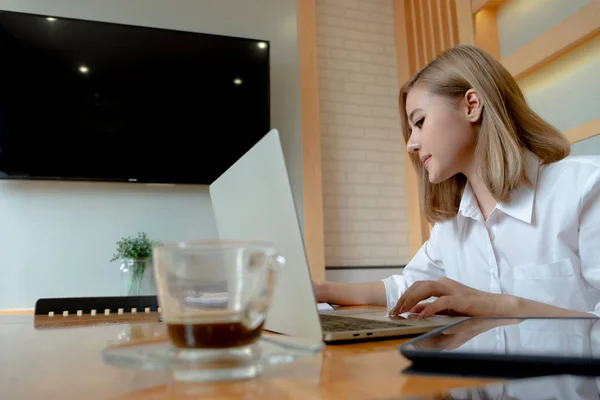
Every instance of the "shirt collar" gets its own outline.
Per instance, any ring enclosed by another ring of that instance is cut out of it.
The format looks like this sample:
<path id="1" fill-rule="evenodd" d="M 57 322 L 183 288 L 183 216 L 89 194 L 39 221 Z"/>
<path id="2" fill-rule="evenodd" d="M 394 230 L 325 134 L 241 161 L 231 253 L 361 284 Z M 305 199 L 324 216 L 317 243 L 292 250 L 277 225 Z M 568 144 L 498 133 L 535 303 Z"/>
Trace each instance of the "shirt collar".
<path id="1" fill-rule="evenodd" d="M 538 174 L 540 161 L 537 156 L 526 150 L 525 155 L 526 172 L 531 185 L 525 184 L 520 185 L 512 194 L 508 202 L 499 202 L 496 207 L 500 211 L 524 222 L 530 224 L 532 221 L 533 207 Z M 467 181 L 461 200 L 459 208 L 459 214 L 467 218 L 471 218 L 475 219 L 478 212 L 478 204 L 474 193 L 469 183 Z"/>
<path id="2" fill-rule="evenodd" d="M 525 154 L 526 170 L 527 176 L 531 184 L 522 184 L 512 193 L 509 201 L 505 203 L 501 202 L 497 204 L 497 208 L 504 213 L 529 224 L 532 222 L 532 218 L 534 201 L 537 181 L 540 161 L 533 153 L 526 151 Z"/>
<path id="3" fill-rule="evenodd" d="M 474 218 L 477 212 L 478 206 L 477 200 L 471 186 L 469 182 L 467 182 L 462 195 L 461 201 L 459 207 L 459 214 L 465 217 L 470 218 Z"/>

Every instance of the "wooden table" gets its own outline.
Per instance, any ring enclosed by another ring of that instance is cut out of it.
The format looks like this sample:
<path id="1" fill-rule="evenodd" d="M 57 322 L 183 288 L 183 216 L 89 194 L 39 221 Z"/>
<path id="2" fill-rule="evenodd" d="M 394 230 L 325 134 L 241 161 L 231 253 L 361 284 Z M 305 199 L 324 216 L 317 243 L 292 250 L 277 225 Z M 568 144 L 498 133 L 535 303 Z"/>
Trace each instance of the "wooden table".
<path id="1" fill-rule="evenodd" d="M 203 384 L 186 384 L 173 381 L 167 372 L 124 369 L 108 365 L 102 361 L 100 353 L 105 346 L 117 340 L 132 340 L 165 339 L 165 325 L 157 323 L 157 314 L 142 314 L 109 317 L 101 316 L 64 317 L 0 316 L 0 398 L 13 400 L 28 399 L 187 399 L 196 398 L 229 399 L 238 398 L 285 399 L 396 399 L 400 397 L 439 393 L 451 388 L 480 386 L 493 382 L 489 380 L 403 375 L 401 371 L 411 363 L 399 354 L 396 347 L 404 340 L 394 340 L 327 346 L 322 353 L 290 364 L 267 368 L 258 379 L 244 381 Z"/>

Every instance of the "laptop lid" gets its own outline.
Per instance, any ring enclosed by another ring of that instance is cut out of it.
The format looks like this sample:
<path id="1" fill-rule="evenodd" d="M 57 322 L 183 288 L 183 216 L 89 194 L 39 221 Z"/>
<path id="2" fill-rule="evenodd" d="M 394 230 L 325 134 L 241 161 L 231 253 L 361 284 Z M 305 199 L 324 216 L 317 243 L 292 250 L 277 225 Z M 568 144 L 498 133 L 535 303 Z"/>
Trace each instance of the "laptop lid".
<path id="1" fill-rule="evenodd" d="M 271 130 L 224 173 L 210 185 L 209 190 L 219 238 L 223 240 L 263 240 L 275 243 L 280 253 L 286 260 L 286 265 L 281 271 L 273 302 L 267 316 L 265 329 L 284 334 L 319 341 L 323 338 L 300 226 L 278 131 Z"/>

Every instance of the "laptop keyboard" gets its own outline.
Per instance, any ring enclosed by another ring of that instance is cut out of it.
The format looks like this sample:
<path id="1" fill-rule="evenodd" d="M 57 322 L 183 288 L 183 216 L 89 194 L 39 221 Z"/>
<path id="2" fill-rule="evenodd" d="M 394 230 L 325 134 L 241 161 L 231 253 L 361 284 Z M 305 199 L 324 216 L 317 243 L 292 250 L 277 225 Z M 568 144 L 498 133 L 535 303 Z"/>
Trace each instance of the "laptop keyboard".
<path id="1" fill-rule="evenodd" d="M 319 314 L 323 331 L 334 332 L 367 330 L 369 330 L 388 328 L 396 328 L 406 324 L 355 318 L 325 314 Z"/>

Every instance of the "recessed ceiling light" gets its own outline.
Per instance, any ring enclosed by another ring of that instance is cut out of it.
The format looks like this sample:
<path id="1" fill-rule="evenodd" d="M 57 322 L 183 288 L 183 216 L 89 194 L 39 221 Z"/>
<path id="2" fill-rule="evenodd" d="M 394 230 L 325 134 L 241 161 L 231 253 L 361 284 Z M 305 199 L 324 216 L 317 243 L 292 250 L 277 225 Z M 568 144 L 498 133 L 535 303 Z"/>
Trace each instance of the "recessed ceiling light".
<path id="1" fill-rule="evenodd" d="M 256 45 L 261 49 L 263 49 L 267 48 L 267 43 L 265 42 L 260 42 Z"/>
<path id="2" fill-rule="evenodd" d="M 243 81 L 241 81 L 243 80 L 239 78 L 235 78 L 233 81 L 234 84 L 237 85 L 241 85 Z"/>
<path id="3" fill-rule="evenodd" d="M 56 18 L 52 17 L 47 17 L 46 19 L 51 22 L 57 21 L 56 20 Z"/>
<path id="4" fill-rule="evenodd" d="M 78 69 L 80 73 L 85 74 L 87 74 L 89 71 L 88 67 L 84 65 L 81 65 Z"/>

